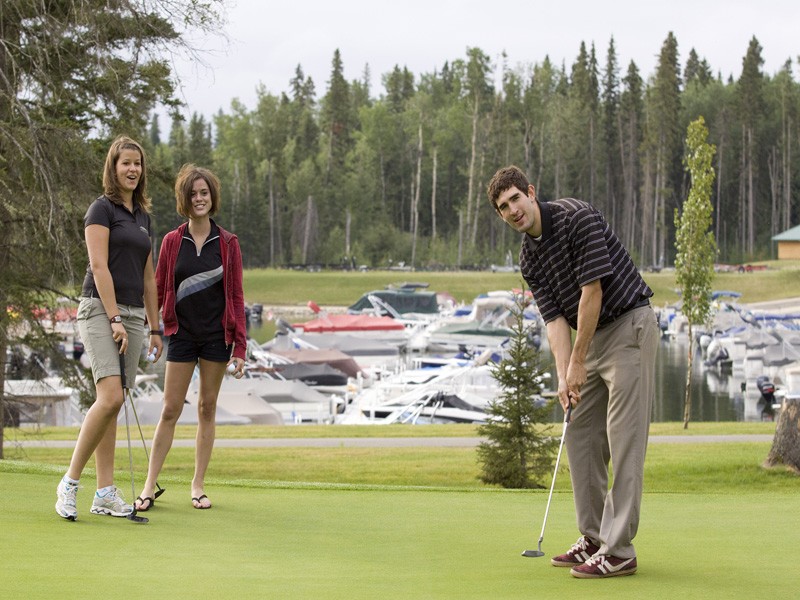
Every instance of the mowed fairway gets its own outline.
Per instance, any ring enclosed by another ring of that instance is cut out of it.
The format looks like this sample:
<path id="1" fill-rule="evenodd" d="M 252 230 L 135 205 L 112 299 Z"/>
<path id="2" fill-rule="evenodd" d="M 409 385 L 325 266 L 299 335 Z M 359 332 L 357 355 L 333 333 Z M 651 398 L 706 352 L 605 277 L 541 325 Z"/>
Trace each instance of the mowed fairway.
<path id="1" fill-rule="evenodd" d="M 574 580 L 567 570 L 550 566 L 548 558 L 521 558 L 520 551 L 536 547 L 548 492 L 430 487 L 313 485 L 244 481 L 213 484 L 213 510 L 194 510 L 187 499 L 187 481 L 170 480 L 145 525 L 88 513 L 94 481 L 89 472 L 79 496 L 79 521 L 67 523 L 53 511 L 55 484 L 64 468 L 25 462 L 0 461 L 3 598 L 257 598 L 349 599 L 430 598 L 559 598 L 588 594 L 606 598 L 797 598 L 797 577 L 794 555 L 800 529 L 800 495 L 792 481 L 766 493 L 743 486 L 743 493 L 645 493 L 641 531 L 636 540 L 640 569 L 635 576 L 598 581 Z M 543 546 L 548 556 L 566 549 L 576 538 L 571 492 L 560 490 L 554 495 Z M 117 482 L 129 496 L 129 482 L 118 470 Z"/>

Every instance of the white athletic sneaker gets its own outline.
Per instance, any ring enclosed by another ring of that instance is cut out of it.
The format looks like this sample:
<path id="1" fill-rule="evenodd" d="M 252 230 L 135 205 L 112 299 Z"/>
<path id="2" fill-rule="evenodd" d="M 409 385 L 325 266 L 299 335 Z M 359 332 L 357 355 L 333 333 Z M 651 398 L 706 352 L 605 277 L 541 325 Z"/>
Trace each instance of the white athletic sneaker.
<path id="1" fill-rule="evenodd" d="M 133 511 L 133 506 L 126 503 L 115 486 L 112 486 L 111 490 L 105 496 L 99 496 L 97 492 L 95 493 L 91 509 L 91 512 L 95 514 L 108 515 L 118 517 L 125 517 Z"/>
<path id="2" fill-rule="evenodd" d="M 57 486 L 57 501 L 55 505 L 56 512 L 63 518 L 73 521 L 77 520 L 77 512 L 76 503 L 78 488 L 78 484 L 70 484 L 62 479 Z"/>

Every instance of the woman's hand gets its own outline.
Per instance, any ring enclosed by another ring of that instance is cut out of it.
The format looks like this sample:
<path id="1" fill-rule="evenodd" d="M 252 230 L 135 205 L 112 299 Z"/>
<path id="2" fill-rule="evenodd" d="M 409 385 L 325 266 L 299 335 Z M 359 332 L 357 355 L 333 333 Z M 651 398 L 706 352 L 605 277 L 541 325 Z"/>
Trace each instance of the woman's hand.
<path id="1" fill-rule="evenodd" d="M 120 349 L 119 354 L 126 354 L 128 347 L 128 336 L 124 326 L 122 323 L 114 322 L 116 323 L 111 323 L 112 335 L 113 339 L 118 345 Z"/>
<path id="2" fill-rule="evenodd" d="M 229 362 L 227 368 L 227 372 L 234 376 L 234 377 L 238 379 L 243 378 L 245 361 L 242 359 L 233 357 Z"/>

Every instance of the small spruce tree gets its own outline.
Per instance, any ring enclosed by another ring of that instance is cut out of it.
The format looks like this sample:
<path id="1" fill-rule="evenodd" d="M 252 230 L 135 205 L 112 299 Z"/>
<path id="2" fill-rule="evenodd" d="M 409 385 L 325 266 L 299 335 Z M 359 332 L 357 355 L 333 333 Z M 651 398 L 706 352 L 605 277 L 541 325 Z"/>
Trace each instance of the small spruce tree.
<path id="1" fill-rule="evenodd" d="M 540 355 L 538 350 L 530 345 L 525 327 L 523 314 L 528 302 L 524 295 L 519 294 L 514 311 L 514 321 L 507 357 L 494 365 L 493 374 L 502 390 L 498 398 L 491 401 L 487 411 L 490 416 L 486 423 L 479 427 L 478 434 L 488 439 L 477 446 L 478 460 L 482 467 L 481 481 L 488 484 L 498 484 L 506 488 L 542 488 L 545 475 L 551 470 L 554 450 L 558 441 L 550 433 L 550 427 L 542 427 L 551 411 L 552 402 L 542 402 L 538 395 L 542 389 L 543 372 L 540 368 Z"/>

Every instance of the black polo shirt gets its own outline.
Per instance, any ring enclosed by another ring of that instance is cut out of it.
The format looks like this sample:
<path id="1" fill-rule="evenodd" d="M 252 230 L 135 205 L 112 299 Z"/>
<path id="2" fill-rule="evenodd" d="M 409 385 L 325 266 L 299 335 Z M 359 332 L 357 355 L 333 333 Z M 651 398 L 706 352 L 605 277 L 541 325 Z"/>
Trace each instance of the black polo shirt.
<path id="1" fill-rule="evenodd" d="M 150 215 L 135 204 L 133 214 L 124 205 L 115 203 L 103 195 L 92 203 L 86 213 L 83 226 L 101 225 L 109 229 L 108 265 L 113 281 L 117 303 L 139 307 L 143 307 L 144 280 L 143 275 L 145 266 L 151 251 L 151 228 Z M 85 297 L 99 297 L 90 264 L 88 264 L 81 294 Z"/>
<path id="2" fill-rule="evenodd" d="M 520 253 L 520 271 L 533 293 L 538 307 L 546 324 L 562 315 L 573 329 L 577 329 L 577 318 L 582 286 L 600 279 L 602 288 L 602 304 L 597 327 L 601 327 L 654 294 L 642 278 L 627 251 L 599 211 L 584 201 L 569 198 L 546 202 L 538 202 L 542 221 L 542 236 L 538 241 L 525 233 Z"/>
<path id="3" fill-rule="evenodd" d="M 224 339 L 223 318 L 225 307 L 225 297 L 219 228 L 212 219 L 210 232 L 199 252 L 187 226 L 176 260 L 174 274 L 174 282 L 176 294 L 176 315 L 180 326 L 175 336 L 180 339 L 188 339 L 194 341 L 205 341 L 213 339 Z"/>

